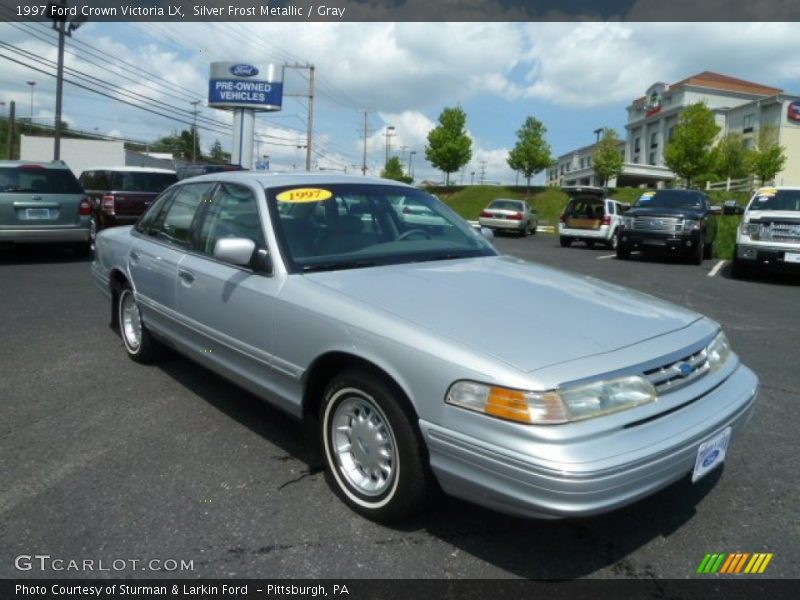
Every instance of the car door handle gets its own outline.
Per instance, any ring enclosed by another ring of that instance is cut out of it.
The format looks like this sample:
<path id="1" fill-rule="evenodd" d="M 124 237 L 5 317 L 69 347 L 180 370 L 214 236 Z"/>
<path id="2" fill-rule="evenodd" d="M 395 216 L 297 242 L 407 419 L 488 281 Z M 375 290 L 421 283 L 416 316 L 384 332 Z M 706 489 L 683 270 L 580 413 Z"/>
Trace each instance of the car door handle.
<path id="1" fill-rule="evenodd" d="M 178 272 L 179 277 L 188 283 L 192 283 L 195 279 L 195 277 L 193 273 L 187 270 L 183 269 L 179 269 Z"/>
<path id="2" fill-rule="evenodd" d="M 134 262 L 138 262 L 140 258 L 140 255 L 135 251 L 130 251 L 129 255 L 130 259 Z"/>

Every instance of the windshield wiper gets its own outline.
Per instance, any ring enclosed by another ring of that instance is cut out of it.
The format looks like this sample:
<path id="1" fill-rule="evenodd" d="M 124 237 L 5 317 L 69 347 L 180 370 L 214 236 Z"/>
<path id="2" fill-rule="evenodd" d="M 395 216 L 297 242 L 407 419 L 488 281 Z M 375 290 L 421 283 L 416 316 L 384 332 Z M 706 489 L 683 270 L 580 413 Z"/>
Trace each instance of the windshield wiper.
<path id="1" fill-rule="evenodd" d="M 333 261 L 327 262 L 305 265 L 302 268 L 303 272 L 312 272 L 338 270 L 361 268 L 374 266 L 378 263 L 374 261 Z"/>

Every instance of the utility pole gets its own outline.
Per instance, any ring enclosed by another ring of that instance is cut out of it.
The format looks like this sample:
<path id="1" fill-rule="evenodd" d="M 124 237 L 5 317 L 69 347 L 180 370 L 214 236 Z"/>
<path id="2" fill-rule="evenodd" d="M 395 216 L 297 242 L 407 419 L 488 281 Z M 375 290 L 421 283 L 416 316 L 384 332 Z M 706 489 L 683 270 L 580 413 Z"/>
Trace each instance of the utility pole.
<path id="1" fill-rule="evenodd" d="M 9 115 L 8 138 L 6 144 L 6 159 L 11 160 L 15 159 L 12 155 L 13 147 L 13 143 L 15 132 L 15 102 L 10 100 L 9 111 Z"/>
<path id="2" fill-rule="evenodd" d="M 417 152 L 413 150 L 409 152 L 408 163 L 408 176 L 413 178 L 412 163 L 412 158 L 416 153 Z"/>
<path id="3" fill-rule="evenodd" d="M 480 162 L 479 160 L 480 166 L 480 180 L 479 180 L 481 185 L 484 185 L 485 179 L 485 170 L 487 162 L 486 160 L 481 160 Z"/>
<path id="4" fill-rule="evenodd" d="M 296 70 L 303 69 L 309 70 L 309 85 L 308 94 L 288 94 L 284 93 L 284 97 L 306 97 L 308 102 L 307 138 L 306 145 L 306 172 L 311 170 L 312 141 L 313 131 L 313 107 L 315 80 L 315 66 L 310 64 L 296 64 L 286 64 L 282 66 L 282 80 L 285 85 L 285 71 L 287 68 Z"/>
<path id="5" fill-rule="evenodd" d="M 33 108 L 34 88 L 35 84 L 36 86 L 36 81 L 32 81 L 28 80 L 30 81 L 26 81 L 26 84 L 30 86 L 30 122 L 32 125 L 33 113 Z"/>
<path id="6" fill-rule="evenodd" d="M 196 134 L 196 126 L 198 110 L 197 107 L 201 100 L 196 100 L 189 103 L 193 105 L 193 116 L 192 139 L 192 164 L 195 164 L 196 160 L 196 149 L 197 145 Z"/>
<path id="7" fill-rule="evenodd" d="M 52 3 L 48 6 L 50 18 L 53 22 L 53 27 L 58 33 L 58 51 L 55 118 L 54 151 L 53 160 L 60 160 L 60 147 L 62 128 L 62 103 L 64 56 L 65 36 L 71 36 L 73 31 L 79 28 L 81 24 L 87 20 L 86 16 L 78 15 L 73 19 L 67 28 L 67 11 L 66 0 L 61 0 L 61 4 L 57 5 Z"/>
<path id="8" fill-rule="evenodd" d="M 364 109 L 364 115 L 363 146 L 363 157 L 361 171 L 362 169 L 362 175 L 366 176 L 367 170 L 367 153 L 368 131 L 368 111 Z"/>
<path id="9" fill-rule="evenodd" d="M 385 162 L 384 167 L 388 163 L 391 143 L 390 140 L 393 135 L 396 135 L 392 132 L 395 132 L 395 127 L 392 125 L 387 126 L 385 131 L 386 143 L 386 151 Z"/>

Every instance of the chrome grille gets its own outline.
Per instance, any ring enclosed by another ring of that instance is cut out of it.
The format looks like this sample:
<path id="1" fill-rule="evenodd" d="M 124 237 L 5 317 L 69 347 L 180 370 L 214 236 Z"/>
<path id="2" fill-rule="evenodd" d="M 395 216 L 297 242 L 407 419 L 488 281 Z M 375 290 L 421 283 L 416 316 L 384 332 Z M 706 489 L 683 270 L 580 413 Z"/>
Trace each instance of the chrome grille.
<path id="1" fill-rule="evenodd" d="M 667 393 L 677 389 L 707 374 L 709 368 L 705 347 L 695 353 L 673 362 L 644 372 L 645 376 L 655 388 L 658 394 Z"/>
<path id="2" fill-rule="evenodd" d="M 781 242 L 800 242 L 800 223 L 773 223 L 770 225 L 761 225 L 761 239 L 770 241 Z"/>
<path id="3" fill-rule="evenodd" d="M 636 230 L 670 232 L 680 232 L 682 229 L 682 220 L 674 217 L 648 217 L 638 216 L 634 218 L 633 227 Z"/>

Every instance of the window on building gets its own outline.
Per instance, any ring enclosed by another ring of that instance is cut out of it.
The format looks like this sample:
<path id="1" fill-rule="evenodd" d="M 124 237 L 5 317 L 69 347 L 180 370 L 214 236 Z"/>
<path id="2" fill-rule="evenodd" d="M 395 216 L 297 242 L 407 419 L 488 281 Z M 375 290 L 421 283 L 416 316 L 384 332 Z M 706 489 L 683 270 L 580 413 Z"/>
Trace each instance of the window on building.
<path id="1" fill-rule="evenodd" d="M 656 158 L 656 153 L 654 152 L 650 152 L 648 156 L 648 164 L 651 165 L 655 165 L 656 163 L 655 156 Z"/>
<path id="2" fill-rule="evenodd" d="M 634 152 L 637 153 L 640 151 L 640 138 L 638 137 L 637 136 L 634 140 Z"/>
<path id="3" fill-rule="evenodd" d="M 560 173 L 562 176 L 565 172 L 565 165 L 561 164 L 563 165 L 560 165 Z"/>
<path id="4" fill-rule="evenodd" d="M 655 132 L 651 134 L 650 141 L 650 147 L 655 149 L 658 145 L 658 136 L 657 132 Z"/>
<path id="5" fill-rule="evenodd" d="M 672 127 L 669 127 L 667 137 L 668 140 L 672 140 L 674 136 L 674 131 L 675 127 L 674 126 L 670 126 Z"/>
<path id="6" fill-rule="evenodd" d="M 754 114 L 749 114 L 744 116 L 743 121 L 743 133 L 749 133 L 753 131 L 753 122 Z"/>

